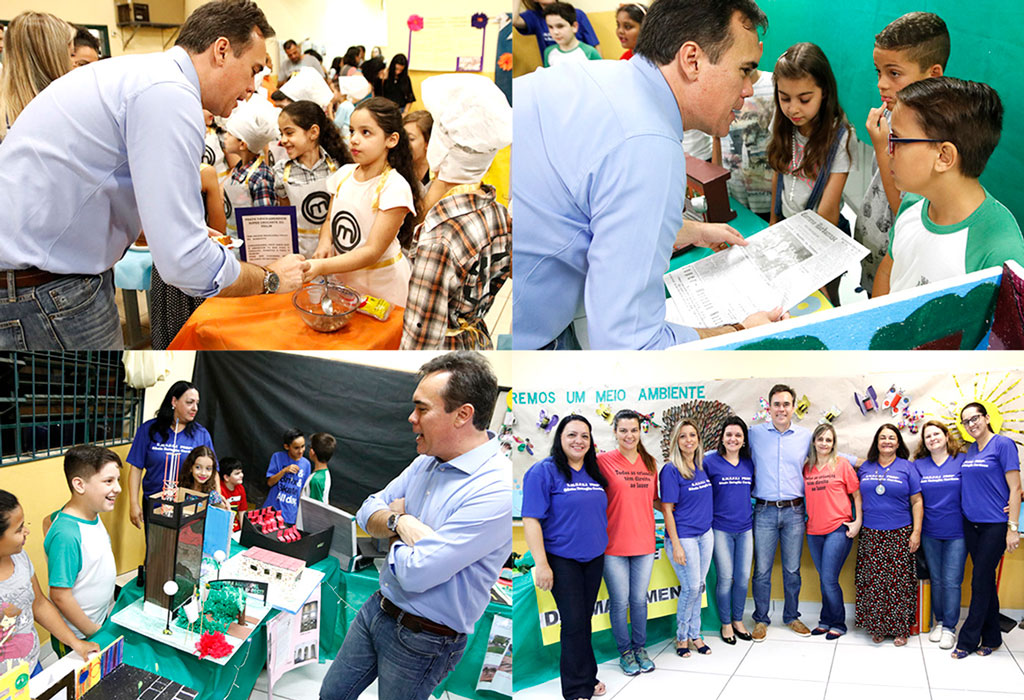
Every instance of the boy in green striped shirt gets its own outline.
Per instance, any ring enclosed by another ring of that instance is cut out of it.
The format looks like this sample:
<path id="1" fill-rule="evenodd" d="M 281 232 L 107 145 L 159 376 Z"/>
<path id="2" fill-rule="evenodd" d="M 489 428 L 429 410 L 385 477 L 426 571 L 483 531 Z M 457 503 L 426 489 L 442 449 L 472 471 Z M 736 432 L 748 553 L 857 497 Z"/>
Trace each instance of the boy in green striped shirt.
<path id="1" fill-rule="evenodd" d="M 310 438 L 310 447 L 309 456 L 313 466 L 313 473 L 308 481 L 309 497 L 319 502 L 328 503 L 331 485 L 330 474 L 327 464 L 333 455 L 336 447 L 336 439 L 328 433 L 315 433 Z"/>

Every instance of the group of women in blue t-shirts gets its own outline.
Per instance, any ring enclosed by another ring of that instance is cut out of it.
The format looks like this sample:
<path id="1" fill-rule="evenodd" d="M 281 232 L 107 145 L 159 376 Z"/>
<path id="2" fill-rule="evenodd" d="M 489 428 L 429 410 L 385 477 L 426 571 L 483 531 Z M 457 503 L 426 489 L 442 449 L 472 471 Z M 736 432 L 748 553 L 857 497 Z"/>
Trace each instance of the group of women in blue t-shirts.
<path id="1" fill-rule="evenodd" d="M 625 409 L 614 416 L 615 448 L 598 455 L 588 419 L 573 413 L 558 423 L 550 456 L 534 465 L 524 476 L 522 514 L 527 542 L 535 560 L 534 581 L 539 588 L 551 591 L 559 612 L 561 628 L 561 677 L 563 697 L 570 700 L 604 695 L 591 644 L 591 620 L 602 578 L 608 587 L 611 623 L 623 671 L 630 676 L 656 668 L 646 653 L 646 597 L 656 550 L 654 508 L 665 514 L 664 549 L 679 581 L 675 651 L 680 656 L 712 653 L 701 632 L 701 598 L 713 556 L 717 573 L 716 601 L 724 642 L 759 640 L 742 623 L 753 550 L 752 489 L 756 475 L 744 420 L 729 416 L 714 435 L 716 450 L 705 453 L 697 422 L 684 417 L 671 426 L 667 462 L 659 469 L 641 441 L 642 415 Z M 809 549 L 821 579 L 822 613 L 812 634 L 834 639 L 846 632 L 845 608 L 838 576 L 858 534 L 855 623 L 867 630 L 877 644 L 892 636 L 896 646 L 905 646 L 916 612 L 918 581 L 916 551 L 921 548 L 929 571 L 934 626 L 928 638 L 961 659 L 974 652 L 986 657 L 1001 644 L 995 570 L 1004 551 L 1012 552 L 1019 545 L 1020 469 L 1016 442 L 994 432 L 984 404 L 971 402 L 961 410 L 961 423 L 971 442 L 966 449 L 942 421 L 925 422 L 914 461 L 898 427 L 888 422 L 877 429 L 866 459 L 856 469 L 836 452 L 836 428 L 825 422 L 814 431 L 804 469 Z M 970 610 L 957 635 L 966 554 L 973 558 Z"/>

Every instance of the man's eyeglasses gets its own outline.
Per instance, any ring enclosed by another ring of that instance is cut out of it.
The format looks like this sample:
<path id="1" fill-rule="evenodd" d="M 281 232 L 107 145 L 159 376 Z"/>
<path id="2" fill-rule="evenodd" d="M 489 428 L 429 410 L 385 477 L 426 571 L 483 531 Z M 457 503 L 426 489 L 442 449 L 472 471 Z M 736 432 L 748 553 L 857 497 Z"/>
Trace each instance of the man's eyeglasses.
<path id="1" fill-rule="evenodd" d="M 962 422 L 966 427 L 973 427 L 976 423 L 982 419 L 982 414 L 976 414 L 976 415 L 963 419 Z"/>
<path id="2" fill-rule="evenodd" d="M 888 152 L 890 156 L 894 155 L 895 145 L 901 143 L 915 143 L 919 142 L 942 143 L 941 139 L 904 138 L 898 138 L 893 136 L 891 131 L 888 136 Z"/>

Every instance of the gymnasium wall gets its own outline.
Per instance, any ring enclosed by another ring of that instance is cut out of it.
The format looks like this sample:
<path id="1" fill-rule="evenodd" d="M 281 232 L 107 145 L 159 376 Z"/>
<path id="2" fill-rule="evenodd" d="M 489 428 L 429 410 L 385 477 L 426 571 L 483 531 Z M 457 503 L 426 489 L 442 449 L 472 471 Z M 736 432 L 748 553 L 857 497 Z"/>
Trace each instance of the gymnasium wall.
<path id="1" fill-rule="evenodd" d="M 765 34 L 761 69 L 771 70 L 778 56 L 794 43 L 807 40 L 818 44 L 829 58 L 839 86 L 841 103 L 862 142 L 871 143 L 864 126 L 869 108 L 880 105 L 872 59 L 874 36 L 894 19 L 910 11 L 930 11 L 944 18 L 951 35 L 951 53 L 946 75 L 988 83 L 1000 94 L 1005 110 L 1003 136 L 980 182 L 1020 220 L 1024 222 L 1024 193 L 1015 185 L 1024 166 L 1024 136 L 1018 126 L 1024 106 L 1024 94 L 1019 88 L 1016 73 L 1008 68 L 1024 61 L 1024 46 L 1018 33 L 1024 24 L 1024 4 L 1002 0 L 979 0 L 967 4 L 954 0 L 870 0 L 854 3 L 822 3 L 809 0 L 757 0 L 769 18 L 769 31 Z M 600 0 L 578 0 L 573 4 L 587 13 L 600 41 L 599 49 L 605 58 L 618 58 L 623 51 L 615 35 L 615 9 L 619 3 Z M 513 35 L 515 75 L 521 75 L 541 65 L 534 36 Z"/>

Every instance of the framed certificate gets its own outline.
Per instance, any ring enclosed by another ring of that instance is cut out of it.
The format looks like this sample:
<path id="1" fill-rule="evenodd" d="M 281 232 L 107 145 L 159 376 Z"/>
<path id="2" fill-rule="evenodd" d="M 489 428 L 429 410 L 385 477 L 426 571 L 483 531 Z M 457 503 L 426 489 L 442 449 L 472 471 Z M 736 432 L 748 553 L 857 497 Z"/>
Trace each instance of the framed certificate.
<path id="1" fill-rule="evenodd" d="M 241 260 L 265 267 L 285 255 L 298 252 L 298 238 L 296 212 L 294 205 L 285 207 L 244 207 L 235 209 L 235 214 L 238 236 L 245 243 L 240 250 Z"/>

